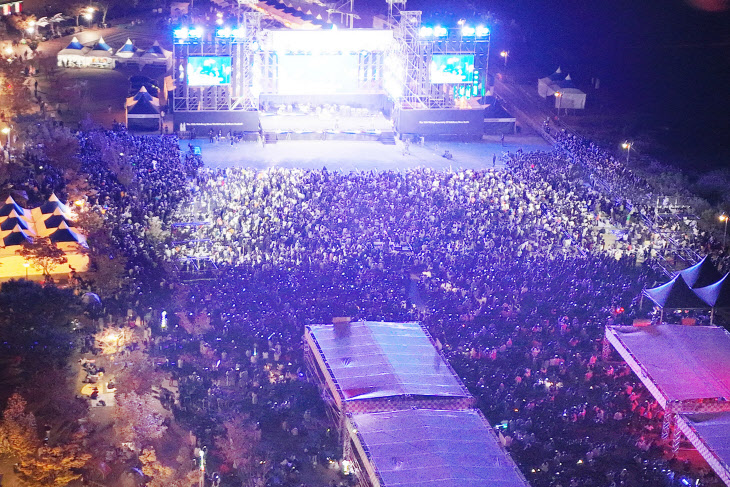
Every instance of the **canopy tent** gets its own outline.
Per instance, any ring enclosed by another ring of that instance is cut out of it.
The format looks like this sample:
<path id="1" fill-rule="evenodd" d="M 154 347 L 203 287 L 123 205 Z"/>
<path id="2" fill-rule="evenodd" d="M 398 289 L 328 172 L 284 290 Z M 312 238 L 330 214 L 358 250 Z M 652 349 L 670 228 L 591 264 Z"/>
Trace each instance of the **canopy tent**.
<path id="1" fill-rule="evenodd" d="M 701 288 L 717 282 L 721 279 L 721 275 L 706 255 L 701 261 L 694 265 L 679 272 L 678 274 L 682 276 L 684 280 L 690 288 Z"/>
<path id="2" fill-rule="evenodd" d="M 57 57 L 57 65 L 64 67 L 82 67 L 86 66 L 88 60 L 85 56 L 86 52 L 90 50 L 90 48 L 86 47 L 80 43 L 77 37 L 73 37 L 72 41 L 65 48 L 58 52 Z"/>
<path id="3" fill-rule="evenodd" d="M 680 273 L 669 282 L 660 286 L 642 291 L 645 295 L 661 308 L 676 309 L 709 309 L 710 307 L 691 290 Z"/>
<path id="4" fill-rule="evenodd" d="M 0 222 L 0 230 L 7 231 L 12 230 L 17 227 L 23 230 L 28 230 L 31 226 L 27 221 L 20 217 L 16 215 L 7 217 Z"/>
<path id="5" fill-rule="evenodd" d="M 100 37 L 91 49 L 85 53 L 85 57 L 89 59 L 88 66 L 109 69 L 113 69 L 115 66 L 115 61 L 112 48 L 104 41 L 103 37 Z"/>
<path id="6" fill-rule="evenodd" d="M 677 425 L 697 450 L 726 485 L 730 485 L 730 413 L 726 411 L 714 413 L 698 413 L 678 414 Z"/>
<path id="7" fill-rule="evenodd" d="M 695 294 L 699 297 L 709 306 L 716 308 L 730 308 L 730 277 L 729 279 L 730 273 L 729 273 L 714 283 L 704 287 L 694 289 Z"/>
<path id="8" fill-rule="evenodd" d="M 16 214 L 25 215 L 25 210 L 16 203 L 14 199 L 10 195 L 6 200 L 4 205 L 0 209 L 0 217 L 4 217 L 9 216 L 11 212 L 15 211 Z"/>
<path id="9" fill-rule="evenodd" d="M 707 326 L 657 325 L 640 327 L 626 326 L 610 326 L 606 328 L 606 337 L 631 367 L 655 397 L 663 408 L 673 404 L 677 412 L 682 409 L 682 402 L 719 398 L 730 398 L 730 333 L 720 327 Z"/>
<path id="10" fill-rule="evenodd" d="M 525 487 L 529 485 L 514 462 L 501 446 L 497 437 L 484 417 L 476 410 L 450 411 L 423 409 L 359 414 L 353 415 L 348 421 L 348 432 L 355 451 L 359 454 L 354 457 L 370 480 L 370 484 L 391 487 Z"/>
<path id="11" fill-rule="evenodd" d="M 129 37 L 124 45 L 116 51 L 115 56 L 121 60 L 126 60 L 134 57 L 137 53 L 138 49 L 133 43 Z"/>
<path id="12" fill-rule="evenodd" d="M 553 84 L 557 81 L 565 79 L 565 76 L 563 75 L 560 67 L 558 67 L 556 71 L 552 74 L 546 77 L 538 79 L 538 93 L 542 98 L 546 98 L 549 96 L 553 96 L 556 90 L 555 90 Z"/>
<path id="13" fill-rule="evenodd" d="M 85 246 L 85 238 L 81 235 L 70 229 L 68 225 L 64 222 L 61 222 L 58 227 L 57 230 L 50 234 L 49 238 L 52 242 L 57 243 L 77 243 Z"/>
<path id="14" fill-rule="evenodd" d="M 470 407 L 474 400 L 451 368 L 446 363 L 421 325 L 416 323 L 355 322 L 343 324 L 307 326 L 305 337 L 306 341 L 316 359 L 317 367 L 322 375 L 339 410 L 360 411 L 371 411 L 370 407 L 376 405 L 381 401 L 391 401 L 395 399 L 422 398 L 432 404 L 441 404 L 443 409 Z"/>
<path id="15" fill-rule="evenodd" d="M 149 99 L 142 97 L 132 105 L 127 107 L 127 124 L 130 129 L 143 130 L 158 130 L 161 116 L 159 106 L 157 106 Z"/>
<path id="16" fill-rule="evenodd" d="M 142 86 L 137 92 L 136 94 L 126 99 L 126 106 L 129 107 L 134 105 L 141 100 L 145 100 L 158 107 L 159 107 L 159 99 L 151 95 L 148 91 L 145 86 Z"/>
<path id="17" fill-rule="evenodd" d="M 58 228 L 62 222 L 71 227 L 75 226 L 72 221 L 68 219 L 66 215 L 63 214 L 57 209 L 52 216 L 43 221 L 46 229 Z"/>
<path id="18" fill-rule="evenodd" d="M 15 231 L 10 233 L 3 238 L 3 246 L 6 247 L 19 246 L 26 242 L 32 241 L 30 237 L 25 231 L 19 230 L 21 231 Z"/>
<path id="19" fill-rule="evenodd" d="M 554 90 L 554 95 L 559 94 L 559 96 L 555 96 L 555 107 L 561 109 L 585 109 L 586 94 L 576 87 L 569 74 L 564 78 L 566 79 L 555 81 L 552 86 Z"/>
<path id="20" fill-rule="evenodd" d="M 157 40 L 153 45 L 139 56 L 139 60 L 140 66 L 148 65 L 161 66 L 169 70 L 172 66 L 172 53 L 162 48 Z"/>

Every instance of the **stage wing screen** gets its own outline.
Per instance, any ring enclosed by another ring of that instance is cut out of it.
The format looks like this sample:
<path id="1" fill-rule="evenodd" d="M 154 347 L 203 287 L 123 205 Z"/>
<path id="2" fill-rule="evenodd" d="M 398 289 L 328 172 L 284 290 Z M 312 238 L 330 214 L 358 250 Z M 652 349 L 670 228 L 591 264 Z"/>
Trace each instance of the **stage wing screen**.
<path id="1" fill-rule="evenodd" d="M 432 84 L 447 84 L 470 83 L 473 81 L 474 71 L 474 55 L 448 55 L 433 55 L 431 64 L 430 75 L 430 80 Z"/>
<path id="2" fill-rule="evenodd" d="M 231 83 L 231 58 L 222 56 L 197 56 L 188 58 L 187 75 L 188 86 L 202 86 L 227 85 Z"/>
<path id="3" fill-rule="evenodd" d="M 345 53 L 341 54 L 278 54 L 278 94 L 320 94 L 343 93 L 354 93 L 358 91 L 358 76 L 359 58 L 357 54 Z"/>

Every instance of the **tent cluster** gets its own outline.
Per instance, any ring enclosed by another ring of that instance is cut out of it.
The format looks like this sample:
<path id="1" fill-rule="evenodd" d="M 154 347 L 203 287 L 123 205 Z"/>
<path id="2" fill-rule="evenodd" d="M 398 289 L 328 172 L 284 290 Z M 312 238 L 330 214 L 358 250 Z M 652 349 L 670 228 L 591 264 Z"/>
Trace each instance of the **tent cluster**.
<path id="1" fill-rule="evenodd" d="M 538 93 L 543 99 L 551 96 L 555 96 L 555 108 L 564 109 L 585 109 L 586 94 L 576 87 L 569 74 L 563 75 L 560 66 L 556 71 L 549 76 L 538 79 Z"/>
<path id="2" fill-rule="evenodd" d="M 286 24 L 295 25 L 301 27 L 314 29 L 324 27 L 328 24 L 332 23 L 328 18 L 328 14 L 326 8 L 321 6 L 316 3 L 303 2 L 304 8 L 294 0 L 263 0 L 258 3 L 258 7 Z"/>
<path id="3" fill-rule="evenodd" d="M 161 116 L 160 103 L 159 98 L 152 96 L 143 85 L 137 93 L 132 96 L 127 98 L 126 103 L 127 126 L 131 129 L 136 130 L 158 130 Z"/>
<path id="4" fill-rule="evenodd" d="M 56 196 L 52 195 L 46 203 L 32 210 L 21 207 L 10 195 L 0 209 L 0 277 L 17 277 L 30 273 L 35 274 L 40 271 L 34 270 L 30 271 L 23 258 L 16 253 L 25 242 L 32 242 L 35 237 L 47 237 L 62 250 L 66 253 L 68 263 L 59 267 L 58 272 L 69 272 L 71 268 L 80 271 L 85 271 L 88 267 L 88 258 L 80 247 L 86 247 L 86 238 L 75 229 L 70 208 L 59 200 Z"/>
<path id="5" fill-rule="evenodd" d="M 722 276 L 706 256 L 697 264 L 677 273 L 672 280 L 660 286 L 642 291 L 646 296 L 662 309 L 703 309 L 730 308 L 730 273 Z"/>
<path id="6" fill-rule="evenodd" d="M 129 38 L 116 52 L 101 37 L 91 46 L 86 46 L 80 43 L 77 37 L 74 37 L 67 47 L 57 53 L 57 64 L 61 67 L 89 67 L 109 69 L 114 69 L 117 64 L 136 64 L 140 69 L 148 65 L 163 67 L 167 70 L 171 69 L 172 63 L 172 53 L 162 48 L 157 41 L 147 50 L 138 49 Z"/>

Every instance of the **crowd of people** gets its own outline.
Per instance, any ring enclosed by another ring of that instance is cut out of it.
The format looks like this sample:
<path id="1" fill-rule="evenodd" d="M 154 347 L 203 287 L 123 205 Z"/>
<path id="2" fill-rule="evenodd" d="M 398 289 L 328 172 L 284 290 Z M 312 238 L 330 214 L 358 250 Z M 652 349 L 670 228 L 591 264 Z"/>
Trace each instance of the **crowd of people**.
<path id="1" fill-rule="evenodd" d="M 690 470 L 684 463 L 664 460 L 665 444 L 661 439 L 662 411 L 643 386 L 618 357 L 601 358 L 604 326 L 644 316 L 636 296 L 659 278 L 651 265 L 663 249 L 638 218 L 636 205 L 614 197 L 591 177 L 591 150 L 511 154 L 504 168 L 440 173 L 426 169 L 397 172 L 353 172 L 288 170 L 206 169 L 194 153 L 181 153 L 173 136 L 137 138 L 121 130 L 80 134 L 85 166 L 99 192 L 88 202 L 114 223 L 113 243 L 128 256 L 133 300 L 171 288 L 174 297 L 161 307 L 177 314 L 167 331 L 155 339 L 157 353 L 162 355 L 180 384 L 175 417 L 194 428 L 201 444 L 214 445 L 228 410 L 243 413 L 261 444 L 255 474 L 260 485 L 281 486 L 317 485 L 307 475 L 308 465 L 335 465 L 338 442 L 313 385 L 308 383 L 301 339 L 305 324 L 331 322 L 334 317 L 424 323 L 532 484 L 537 487 L 674 485 L 682 478 L 714 486 L 712 473 Z M 149 270 L 173 269 L 191 261 L 209 262 L 217 271 L 182 285 Z M 224 472 L 234 467 L 220 454 L 216 468 Z M 154 222 L 160 222 L 169 236 L 154 238 Z M 131 162 L 132 174 L 125 174 L 121 162 Z"/>

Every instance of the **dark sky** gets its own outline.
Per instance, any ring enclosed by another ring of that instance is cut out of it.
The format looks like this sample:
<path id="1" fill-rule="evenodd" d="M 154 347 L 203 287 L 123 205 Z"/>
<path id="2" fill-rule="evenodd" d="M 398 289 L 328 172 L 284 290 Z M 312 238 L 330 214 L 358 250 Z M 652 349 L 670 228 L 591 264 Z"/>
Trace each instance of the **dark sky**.
<path id="1" fill-rule="evenodd" d="M 559 65 L 585 87 L 593 76 L 601 78 L 601 89 L 629 111 L 640 114 L 647 122 L 663 132 L 665 141 L 673 151 L 685 157 L 699 156 L 714 166 L 727 162 L 730 167 L 730 0 L 692 0 L 705 9 L 694 7 L 684 0 L 496 0 L 492 1 L 408 0 L 407 10 L 423 10 L 425 22 L 449 24 L 461 17 L 469 20 L 475 10 L 490 11 L 502 22 L 494 28 L 493 48 L 510 50 L 510 61 L 520 68 L 526 79 L 549 74 Z M 356 5 L 386 12 L 385 1 L 356 0 Z M 519 28 L 509 27 L 513 18 Z"/>

